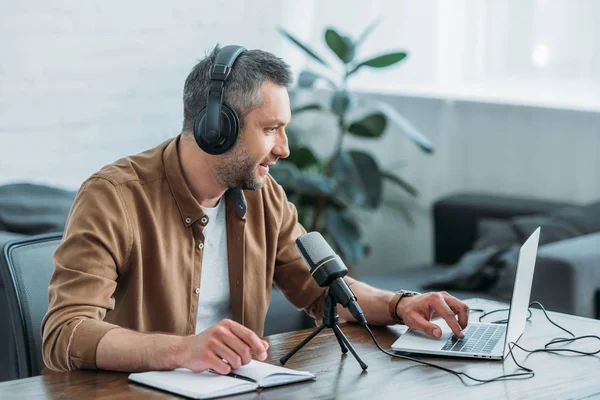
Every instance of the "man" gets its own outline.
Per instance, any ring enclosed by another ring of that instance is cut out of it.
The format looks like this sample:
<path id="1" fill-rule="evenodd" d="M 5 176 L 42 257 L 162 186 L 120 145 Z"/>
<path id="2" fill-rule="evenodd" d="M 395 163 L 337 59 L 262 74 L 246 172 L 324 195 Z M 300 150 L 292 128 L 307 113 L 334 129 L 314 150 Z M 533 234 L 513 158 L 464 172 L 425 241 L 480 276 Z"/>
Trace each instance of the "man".
<path id="1" fill-rule="evenodd" d="M 291 117 L 287 88 L 292 82 L 289 66 L 272 54 L 257 50 L 239 51 L 225 83 L 214 67 L 219 48 L 197 64 L 186 79 L 184 90 L 184 122 L 181 134 L 155 148 L 104 167 L 83 183 L 71 209 L 61 244 L 54 255 L 55 271 L 49 286 L 49 310 L 42 323 L 43 354 L 46 365 L 53 370 L 95 369 L 137 371 L 187 368 L 198 372 L 211 368 L 223 374 L 248 363 L 252 357 L 264 361 L 269 346 L 261 337 L 273 283 L 296 307 L 321 320 L 326 292 L 315 283 L 295 248 L 295 239 L 306 231 L 299 225 L 294 206 L 288 202 L 282 188 L 268 175 L 269 167 L 289 155 L 285 128 Z M 434 312 L 444 318 L 459 338 L 468 320 L 468 307 L 445 292 L 408 296 L 381 291 L 346 276 L 370 324 L 392 324 L 401 322 L 439 338 L 441 332 L 429 321 Z M 223 89 L 223 104 L 238 113 L 239 134 L 228 149 L 212 149 L 215 132 L 211 132 L 209 92 L 219 100 Z M 353 320 L 347 309 L 339 308 L 341 320 Z"/>

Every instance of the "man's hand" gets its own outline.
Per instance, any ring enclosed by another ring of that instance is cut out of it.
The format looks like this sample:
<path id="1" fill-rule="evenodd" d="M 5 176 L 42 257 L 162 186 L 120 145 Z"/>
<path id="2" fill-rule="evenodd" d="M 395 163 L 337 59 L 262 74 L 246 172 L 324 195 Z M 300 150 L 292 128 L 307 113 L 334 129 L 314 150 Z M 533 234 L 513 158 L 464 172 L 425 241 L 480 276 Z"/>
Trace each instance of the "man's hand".
<path id="1" fill-rule="evenodd" d="M 226 319 L 197 335 L 186 337 L 180 350 L 182 358 L 182 367 L 187 368 L 195 372 L 199 372 L 211 369 L 222 374 L 227 374 L 232 370 L 249 363 L 254 355 L 260 361 L 266 360 L 268 343 L 260 338 L 251 330 L 233 321 Z"/>
<path id="2" fill-rule="evenodd" d="M 441 329 L 436 325 L 429 321 L 436 316 L 443 318 L 457 337 L 463 338 L 462 329 L 466 328 L 468 322 L 469 310 L 467 305 L 446 292 L 433 292 L 420 295 L 402 298 L 397 307 L 397 312 L 407 326 L 414 329 L 420 330 L 431 336 L 438 338 L 441 336 Z"/>

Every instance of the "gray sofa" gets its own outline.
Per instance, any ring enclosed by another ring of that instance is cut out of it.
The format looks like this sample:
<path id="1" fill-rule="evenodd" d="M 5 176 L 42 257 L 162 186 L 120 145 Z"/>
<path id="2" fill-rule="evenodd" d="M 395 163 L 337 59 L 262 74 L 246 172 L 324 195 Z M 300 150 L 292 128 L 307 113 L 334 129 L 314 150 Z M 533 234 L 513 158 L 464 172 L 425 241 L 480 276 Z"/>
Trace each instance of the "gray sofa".
<path id="1" fill-rule="evenodd" d="M 509 302 L 514 270 L 500 271 L 500 278 L 488 284 L 479 284 L 480 288 L 464 289 L 470 285 L 446 282 L 447 286 L 432 286 L 428 284 L 443 276 L 461 278 L 458 270 L 466 255 L 490 239 L 478 233 L 485 221 L 493 221 L 492 226 L 505 224 L 503 229 L 514 231 L 514 225 L 527 226 L 531 229 L 539 224 L 547 235 L 539 244 L 531 300 L 540 301 L 547 309 L 592 318 L 600 318 L 600 203 L 595 203 L 590 206 L 577 206 L 567 203 L 475 193 L 459 193 L 438 200 L 433 207 L 435 250 L 433 265 L 423 265 L 401 270 L 393 275 L 381 275 L 359 274 L 357 278 L 375 286 L 392 290 L 399 288 L 408 288 L 419 291 L 438 290 L 447 290 L 459 298 L 480 297 Z M 519 244 L 524 240 L 524 236 L 516 239 Z M 493 231 L 490 236 L 501 236 Z"/>

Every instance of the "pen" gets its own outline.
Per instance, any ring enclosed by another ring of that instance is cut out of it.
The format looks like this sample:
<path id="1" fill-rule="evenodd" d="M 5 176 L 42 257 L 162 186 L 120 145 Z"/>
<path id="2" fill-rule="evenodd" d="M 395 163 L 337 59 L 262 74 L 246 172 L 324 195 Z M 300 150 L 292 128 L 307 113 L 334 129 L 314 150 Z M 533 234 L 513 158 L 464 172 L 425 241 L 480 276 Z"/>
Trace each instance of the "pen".
<path id="1" fill-rule="evenodd" d="M 226 375 L 228 376 L 244 380 L 249 381 L 255 383 L 257 383 L 257 381 L 249 377 L 244 376 L 236 374 L 232 372 Z"/>
<path id="2" fill-rule="evenodd" d="M 244 380 L 255 383 L 259 383 L 257 381 L 249 377 L 248 377 L 231 372 L 225 375 L 223 374 L 221 374 L 214 370 L 213 369 L 209 369 L 208 371 L 215 374 L 219 375 L 232 377 Z"/>

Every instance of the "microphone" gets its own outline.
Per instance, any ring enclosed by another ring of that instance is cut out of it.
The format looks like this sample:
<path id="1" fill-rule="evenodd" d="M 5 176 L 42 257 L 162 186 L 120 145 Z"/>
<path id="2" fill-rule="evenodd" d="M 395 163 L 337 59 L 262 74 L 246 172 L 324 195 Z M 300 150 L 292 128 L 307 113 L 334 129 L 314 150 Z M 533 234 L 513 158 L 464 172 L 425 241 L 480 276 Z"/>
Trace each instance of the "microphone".
<path id="1" fill-rule="evenodd" d="M 296 247 L 305 263 L 309 268 L 311 274 L 320 287 L 329 287 L 329 293 L 344 307 L 348 309 L 359 324 L 365 325 L 367 322 L 362 310 L 358 303 L 355 295 L 343 278 L 348 273 L 348 269 L 340 258 L 333 250 L 319 232 L 311 232 L 300 236 L 296 240 Z"/>

